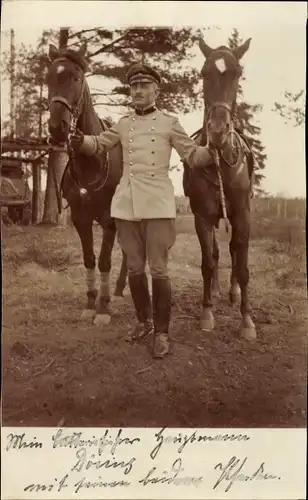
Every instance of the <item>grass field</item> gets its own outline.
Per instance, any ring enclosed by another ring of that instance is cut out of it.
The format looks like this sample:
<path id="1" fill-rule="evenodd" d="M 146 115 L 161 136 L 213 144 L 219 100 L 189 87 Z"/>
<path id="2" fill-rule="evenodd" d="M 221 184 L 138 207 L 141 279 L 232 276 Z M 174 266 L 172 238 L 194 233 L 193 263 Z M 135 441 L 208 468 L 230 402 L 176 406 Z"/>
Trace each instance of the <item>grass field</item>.
<path id="1" fill-rule="evenodd" d="M 253 342 L 240 340 L 238 334 L 240 322 L 239 308 L 230 306 L 227 299 L 230 265 L 226 235 L 221 229 L 218 235 L 220 243 L 220 280 L 222 295 L 215 305 L 216 329 L 211 333 L 201 332 L 198 327 L 202 290 L 200 270 L 200 251 L 191 216 L 179 216 L 177 221 L 178 237 L 170 257 L 170 273 L 173 285 L 174 302 L 172 316 L 173 353 L 164 360 L 152 360 L 145 345 L 128 345 L 123 339 L 129 323 L 133 318 L 133 306 L 128 294 L 123 304 L 114 304 L 112 323 L 104 328 L 80 322 L 80 315 L 85 302 L 84 272 L 79 240 L 73 228 L 62 229 L 55 227 L 3 228 L 3 425 L 44 426 L 112 426 L 243 427 L 302 427 L 306 425 L 307 316 L 304 219 L 267 219 L 256 213 L 253 219 L 250 252 L 251 297 L 258 338 Z M 120 252 L 117 245 L 113 257 L 112 284 L 119 269 Z M 96 250 L 100 242 L 100 229 L 95 227 Z"/>

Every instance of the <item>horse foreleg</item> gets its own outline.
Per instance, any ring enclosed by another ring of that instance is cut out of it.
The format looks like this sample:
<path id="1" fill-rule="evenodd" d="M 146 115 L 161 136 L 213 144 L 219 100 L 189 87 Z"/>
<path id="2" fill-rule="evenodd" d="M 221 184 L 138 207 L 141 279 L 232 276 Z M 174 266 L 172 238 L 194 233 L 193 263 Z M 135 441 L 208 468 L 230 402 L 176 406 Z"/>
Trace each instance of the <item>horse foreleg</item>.
<path id="1" fill-rule="evenodd" d="M 118 278 L 116 282 L 115 293 L 114 292 L 115 297 L 123 297 L 123 292 L 125 288 L 126 284 L 127 274 L 127 259 L 126 255 L 122 250 L 122 260 L 120 272 Z"/>
<path id="2" fill-rule="evenodd" d="M 73 225 L 78 233 L 81 242 L 83 255 L 83 260 L 85 268 L 85 275 L 87 290 L 87 302 L 85 308 L 82 313 L 81 318 L 83 320 L 93 320 L 96 314 L 96 309 L 95 305 L 97 296 L 95 266 L 95 256 L 93 248 L 93 233 L 92 226 L 93 222 L 91 218 L 85 215 L 86 211 L 82 212 L 73 206 L 71 209 Z"/>
<path id="3" fill-rule="evenodd" d="M 103 235 L 101 249 L 98 262 L 98 266 L 100 273 L 100 293 L 97 312 L 97 315 L 94 322 L 97 325 L 106 325 L 111 321 L 110 300 L 110 282 L 111 260 L 112 252 L 114 244 L 116 231 L 113 226 L 108 226 L 103 229 Z"/>
<path id="4" fill-rule="evenodd" d="M 201 268 L 203 280 L 203 300 L 201 320 L 201 330 L 213 330 L 215 325 L 214 317 L 212 311 L 213 307 L 212 296 L 212 283 L 215 264 L 213 257 L 213 235 L 214 227 L 210 225 L 207 225 L 206 221 L 200 216 L 196 215 L 195 218 L 195 227 L 201 249 L 202 259 Z"/>
<path id="5" fill-rule="evenodd" d="M 249 301 L 248 290 L 249 279 L 248 258 L 250 223 L 249 210 L 243 210 L 235 216 L 232 224 L 234 232 L 234 243 L 236 258 L 235 267 L 237 280 L 239 284 L 241 292 L 241 303 L 240 307 L 242 318 L 241 336 L 248 340 L 252 340 L 256 338 L 256 329 L 251 317 L 251 306 Z"/>
<path id="6" fill-rule="evenodd" d="M 233 305 L 237 303 L 241 295 L 241 290 L 237 280 L 236 265 L 236 247 L 234 235 L 234 230 L 232 227 L 232 232 L 231 239 L 229 244 L 229 248 L 231 259 L 231 274 L 230 279 L 229 300 L 231 305 Z"/>

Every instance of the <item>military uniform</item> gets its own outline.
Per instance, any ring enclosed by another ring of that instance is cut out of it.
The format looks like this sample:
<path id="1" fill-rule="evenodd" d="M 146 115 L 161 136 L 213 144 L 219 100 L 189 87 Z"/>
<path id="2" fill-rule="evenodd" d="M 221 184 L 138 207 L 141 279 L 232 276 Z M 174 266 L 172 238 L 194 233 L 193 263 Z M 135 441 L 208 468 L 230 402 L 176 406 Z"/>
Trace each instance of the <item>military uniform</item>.
<path id="1" fill-rule="evenodd" d="M 145 219 L 168 218 L 176 218 L 176 211 L 174 191 L 172 182 L 168 175 L 172 148 L 176 149 L 180 157 L 188 162 L 192 166 L 204 165 L 205 159 L 205 147 L 196 147 L 195 142 L 186 134 L 177 118 L 165 112 L 153 108 L 149 114 L 139 115 L 134 111 L 124 116 L 112 128 L 98 136 L 85 136 L 81 151 L 87 154 L 97 154 L 116 145 L 120 141 L 123 148 L 123 175 L 117 187 L 111 206 L 111 216 L 123 220 L 135 221 Z"/>
<path id="2" fill-rule="evenodd" d="M 168 352 L 168 332 L 170 319 L 171 297 L 171 288 L 167 270 L 168 254 L 176 239 L 175 224 L 176 208 L 173 184 L 168 175 L 171 153 L 173 148 L 177 151 L 180 157 L 192 167 L 203 166 L 212 161 L 207 148 L 199 146 L 187 135 L 176 117 L 159 110 L 154 107 L 142 112 L 135 110 L 125 115 L 110 129 L 97 136 L 85 136 L 81 151 L 86 154 L 96 154 L 109 149 L 121 142 L 123 150 L 123 174 L 115 192 L 111 206 L 111 216 L 116 220 L 119 242 L 127 256 L 129 280 L 132 297 L 135 305 L 138 321 L 147 326 L 143 332 L 151 329 L 152 308 L 145 271 L 146 258 L 148 259 L 152 281 L 154 328 L 155 328 L 156 354 Z M 128 82 L 141 81 L 160 81 L 159 75 L 146 65 L 132 67 L 128 76 Z"/>

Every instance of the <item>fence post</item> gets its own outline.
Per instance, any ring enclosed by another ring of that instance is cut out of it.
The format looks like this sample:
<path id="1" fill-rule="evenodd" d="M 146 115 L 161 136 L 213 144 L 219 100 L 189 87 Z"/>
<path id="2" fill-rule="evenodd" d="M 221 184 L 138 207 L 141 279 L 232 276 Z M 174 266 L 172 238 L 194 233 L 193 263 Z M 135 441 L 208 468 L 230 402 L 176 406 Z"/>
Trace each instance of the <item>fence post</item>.
<path id="1" fill-rule="evenodd" d="M 287 212 L 288 200 L 286 199 L 284 199 L 284 219 L 287 219 Z"/>
<path id="2" fill-rule="evenodd" d="M 34 161 L 32 165 L 33 190 L 32 193 L 32 223 L 33 225 L 37 224 L 38 220 L 39 208 L 39 199 L 41 188 L 41 179 L 40 162 L 38 161 Z"/>

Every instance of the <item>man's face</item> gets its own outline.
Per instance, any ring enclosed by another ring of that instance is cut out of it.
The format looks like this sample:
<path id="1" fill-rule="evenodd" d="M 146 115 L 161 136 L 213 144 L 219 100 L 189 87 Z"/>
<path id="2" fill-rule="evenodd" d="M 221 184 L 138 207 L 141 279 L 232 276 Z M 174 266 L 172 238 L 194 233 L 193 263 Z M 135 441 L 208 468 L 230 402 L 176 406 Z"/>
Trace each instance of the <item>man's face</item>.
<path id="1" fill-rule="evenodd" d="M 130 87 L 130 91 L 133 103 L 136 108 L 144 109 L 154 104 L 157 98 L 159 92 L 157 84 L 155 82 L 151 83 L 141 82 L 135 82 Z"/>

